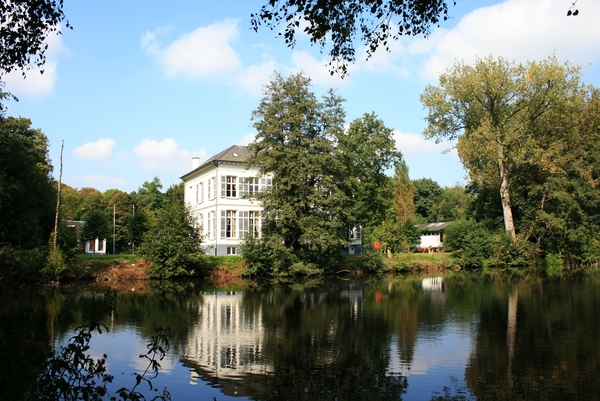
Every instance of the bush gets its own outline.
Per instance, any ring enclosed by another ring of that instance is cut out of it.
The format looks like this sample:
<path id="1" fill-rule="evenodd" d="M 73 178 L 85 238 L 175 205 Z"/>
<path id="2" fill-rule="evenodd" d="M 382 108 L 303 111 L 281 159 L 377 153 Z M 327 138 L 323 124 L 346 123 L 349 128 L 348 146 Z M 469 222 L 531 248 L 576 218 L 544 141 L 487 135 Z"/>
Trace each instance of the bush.
<path id="1" fill-rule="evenodd" d="M 492 236 L 485 228 L 473 220 L 459 220 L 448 226 L 445 232 L 446 238 L 443 245 L 449 250 L 453 252 L 453 258 L 456 263 L 463 267 L 479 267 L 483 266 L 486 259 L 491 255 L 492 247 Z"/>
<path id="2" fill-rule="evenodd" d="M 362 266 L 365 272 L 372 273 L 380 273 L 385 271 L 386 267 L 383 261 L 382 253 L 374 252 L 369 252 L 365 254 L 363 259 Z"/>
<path id="3" fill-rule="evenodd" d="M 0 246 L 0 275 L 4 284 L 29 281 L 38 279 L 40 271 L 45 267 L 48 250 L 47 248 L 36 248 L 28 250 L 23 250 L 17 249 L 9 245 L 4 246 Z"/>
<path id="4" fill-rule="evenodd" d="M 503 232 L 494 237 L 494 242 L 493 251 L 489 262 L 494 266 L 504 266 L 508 267 L 515 266 L 526 266 L 532 264 L 539 254 L 539 249 L 533 244 L 517 236 L 514 240 Z"/>

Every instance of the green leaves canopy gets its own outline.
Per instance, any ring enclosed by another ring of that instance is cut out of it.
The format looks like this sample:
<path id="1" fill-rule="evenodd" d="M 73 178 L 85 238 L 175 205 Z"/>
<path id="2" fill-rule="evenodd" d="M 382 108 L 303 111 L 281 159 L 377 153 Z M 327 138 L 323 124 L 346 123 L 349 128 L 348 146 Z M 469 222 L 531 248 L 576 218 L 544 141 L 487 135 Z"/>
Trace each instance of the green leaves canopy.
<path id="1" fill-rule="evenodd" d="M 335 140 L 342 135 L 345 113 L 342 107 L 343 100 L 330 90 L 320 103 L 310 89 L 310 79 L 302 74 L 292 75 L 287 80 L 276 74 L 271 82 L 266 86 L 263 98 L 252 116 L 257 133 L 255 142 L 249 146 L 253 154 L 248 164 L 259 166 L 262 174 L 270 173 L 273 177 L 273 187 L 258 195 L 263 207 L 263 234 L 270 249 L 281 249 L 298 260 L 310 263 L 322 263 L 338 253 L 339 248 L 348 244 L 348 230 L 356 224 L 351 212 L 353 204 L 352 196 L 354 181 L 350 179 L 349 171 L 339 148 L 334 147 Z"/>

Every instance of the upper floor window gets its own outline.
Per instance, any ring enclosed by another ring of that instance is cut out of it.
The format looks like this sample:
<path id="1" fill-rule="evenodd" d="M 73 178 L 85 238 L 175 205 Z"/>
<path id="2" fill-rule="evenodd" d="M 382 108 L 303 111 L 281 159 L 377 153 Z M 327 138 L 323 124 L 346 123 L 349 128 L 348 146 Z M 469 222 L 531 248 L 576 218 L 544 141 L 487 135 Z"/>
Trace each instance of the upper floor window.
<path id="1" fill-rule="evenodd" d="M 357 226 L 355 227 L 349 231 L 349 240 L 352 241 L 356 241 L 361 240 L 361 231 L 360 226 Z"/>
<path id="2" fill-rule="evenodd" d="M 200 183 L 196 184 L 196 204 L 200 204 L 203 203 L 204 199 L 204 185 L 203 183 Z"/>
<path id="3" fill-rule="evenodd" d="M 238 194 L 238 183 L 237 176 L 221 176 L 221 197 L 228 198 L 237 198 Z"/>

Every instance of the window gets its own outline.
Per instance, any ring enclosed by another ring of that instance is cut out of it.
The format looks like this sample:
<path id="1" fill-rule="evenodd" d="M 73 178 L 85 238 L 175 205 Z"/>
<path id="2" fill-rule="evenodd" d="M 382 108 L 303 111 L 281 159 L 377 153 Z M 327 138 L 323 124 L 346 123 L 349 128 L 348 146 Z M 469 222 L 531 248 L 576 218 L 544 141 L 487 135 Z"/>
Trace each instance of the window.
<path id="1" fill-rule="evenodd" d="M 216 192 L 214 183 L 215 179 L 215 177 L 210 177 L 207 182 L 207 200 L 209 201 L 214 199 L 215 197 L 215 192 Z"/>
<path id="2" fill-rule="evenodd" d="M 201 212 L 199 215 L 198 213 L 197 219 L 194 223 L 194 227 L 198 229 L 199 229 L 200 233 L 203 234 L 203 227 L 204 223 L 203 219 L 203 215 Z"/>
<path id="3" fill-rule="evenodd" d="M 238 184 L 236 176 L 221 176 L 221 198 L 237 198 L 237 188 Z"/>
<path id="4" fill-rule="evenodd" d="M 270 177 L 264 177 L 260 178 L 260 191 L 262 191 L 271 186 L 272 184 L 272 178 Z"/>
<path id="5" fill-rule="evenodd" d="M 255 177 L 238 177 L 238 181 L 239 195 L 241 197 L 247 196 L 252 198 L 259 190 L 259 178 Z"/>
<path id="6" fill-rule="evenodd" d="M 349 240 L 353 241 L 357 241 L 361 239 L 361 231 L 360 226 L 357 226 L 355 227 L 349 231 Z"/>
<path id="7" fill-rule="evenodd" d="M 250 233 L 252 236 L 256 237 L 260 236 L 260 211 L 239 211 L 239 238 L 243 238 L 246 234 Z"/>
<path id="8" fill-rule="evenodd" d="M 236 233 L 235 231 L 236 227 L 236 218 L 237 212 L 232 210 L 221 210 L 221 238 L 236 238 Z"/>
<path id="9" fill-rule="evenodd" d="M 207 225 L 207 235 L 209 239 L 213 239 L 215 238 L 216 224 L 215 212 L 211 210 L 208 214 Z"/>
<path id="10" fill-rule="evenodd" d="M 237 255 L 237 248 L 234 246 L 228 246 L 227 249 L 227 255 Z"/>
<path id="11" fill-rule="evenodd" d="M 203 183 L 200 183 L 196 184 L 196 204 L 200 204 L 203 203 L 204 199 L 204 187 Z"/>

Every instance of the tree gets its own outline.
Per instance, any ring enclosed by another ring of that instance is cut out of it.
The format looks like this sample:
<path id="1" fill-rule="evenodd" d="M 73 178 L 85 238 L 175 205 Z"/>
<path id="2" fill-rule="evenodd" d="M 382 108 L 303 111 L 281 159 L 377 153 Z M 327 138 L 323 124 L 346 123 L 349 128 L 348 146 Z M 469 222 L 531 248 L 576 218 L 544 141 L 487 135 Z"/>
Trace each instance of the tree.
<path id="1" fill-rule="evenodd" d="M 0 120 L 0 243 L 7 243 L 17 248 L 28 249 L 46 245 L 53 229 L 56 201 L 56 187 L 51 177 L 52 167 L 48 154 L 48 139 L 40 129 L 31 129 L 31 121 L 27 119 L 9 117 Z"/>
<path id="2" fill-rule="evenodd" d="M 379 224 L 386 219 L 386 214 L 391 205 L 391 186 L 386 172 L 402 161 L 402 154 L 396 150 L 396 145 L 393 136 L 393 129 L 385 126 L 383 121 L 373 113 L 365 113 L 362 118 L 356 119 L 351 123 L 347 131 L 338 137 L 338 148 L 346 158 L 349 168 L 349 175 L 356 180 L 355 203 L 355 215 L 363 227 L 371 226 Z"/>
<path id="3" fill-rule="evenodd" d="M 252 116 L 257 133 L 255 141 L 248 146 L 252 154 L 247 163 L 260 167 L 260 174 L 272 173 L 273 185 L 267 190 L 260 193 L 258 198 L 263 206 L 263 234 L 269 247 L 288 255 L 290 262 L 313 263 L 323 266 L 337 259 L 339 248 L 348 245 L 348 232 L 356 223 L 352 213 L 353 202 L 352 197 L 354 180 L 349 178 L 349 171 L 339 148 L 334 147 L 334 141 L 342 135 L 345 113 L 341 105 L 343 101 L 330 90 L 320 103 L 310 89 L 310 79 L 302 74 L 293 75 L 286 79 L 277 74 L 265 88 L 264 96 Z"/>
<path id="4" fill-rule="evenodd" d="M 139 252 L 147 258 L 151 265 L 148 273 L 151 277 L 163 279 L 191 276 L 199 273 L 199 269 L 204 262 L 203 251 L 201 247 L 202 237 L 189 210 L 183 202 L 176 199 L 167 198 L 164 203 L 163 207 L 155 211 L 148 221 L 148 229 L 143 236 L 143 244 Z"/>
<path id="5" fill-rule="evenodd" d="M 398 223 L 402 223 L 408 220 L 413 221 L 415 216 L 415 210 L 414 185 L 409 178 L 408 167 L 404 161 L 396 164 L 394 178 L 394 206 L 396 214 L 396 220 Z"/>
<path id="6" fill-rule="evenodd" d="M 152 181 L 145 181 L 139 189 L 131 194 L 137 205 L 147 212 L 155 211 L 160 208 L 165 196 L 160 190 L 164 187 L 160 181 L 159 177 L 154 177 Z"/>
<path id="7" fill-rule="evenodd" d="M 115 252 L 121 252 L 129 249 L 129 226 L 133 213 L 133 201 L 130 195 L 122 191 L 117 190 L 108 201 L 108 204 L 107 208 L 109 213 L 114 216 L 115 228 L 114 227 L 115 237 Z"/>
<path id="8" fill-rule="evenodd" d="M 60 25 L 65 19 L 62 0 L 38 0 L 34 1 L 20 0 L 0 0 L 0 10 L 2 17 L 0 28 L 0 76 L 17 69 L 24 71 L 34 66 L 42 67 L 45 62 L 45 52 L 48 46 L 45 42 L 48 36 L 55 32 L 60 32 Z M 65 27 L 70 28 L 68 20 Z"/>
<path id="9" fill-rule="evenodd" d="M 447 221 L 451 221 L 468 218 L 470 208 L 474 197 L 469 193 L 466 190 L 463 186 L 457 184 L 451 187 L 446 187 L 442 188 L 442 194 L 439 199 L 439 203 L 432 205 L 431 211 L 433 216 L 433 220 L 438 222 Z"/>
<path id="10" fill-rule="evenodd" d="M 83 216 L 85 223 L 81 235 L 81 240 L 85 242 L 97 239 L 101 240 L 106 239 L 109 235 L 111 230 L 110 229 L 108 217 L 104 211 L 98 210 L 91 210 Z"/>
<path id="11" fill-rule="evenodd" d="M 569 64 L 559 65 L 555 56 L 540 62 L 530 62 L 525 65 L 510 62 L 502 58 L 495 59 L 491 57 L 476 60 L 475 65 L 470 66 L 460 62 L 439 77 L 439 86 L 427 85 L 420 101 L 429 109 L 426 119 L 428 124 L 423 135 L 437 140 L 458 138 L 459 155 L 473 182 L 498 183 L 506 234 L 515 239 L 515 228 L 511 203 L 510 178 L 511 168 L 529 156 L 528 150 L 535 137 L 538 126 L 551 110 L 564 107 L 578 93 L 580 69 Z"/>
<path id="12" fill-rule="evenodd" d="M 415 212 L 430 222 L 435 222 L 434 208 L 441 200 L 443 190 L 437 182 L 429 178 L 422 178 L 412 181 L 414 189 L 414 196 Z"/>
<path id="13" fill-rule="evenodd" d="M 273 30 L 283 22 L 287 24 L 284 31 L 277 34 L 284 37 L 286 44 L 291 47 L 295 46 L 296 31 L 300 29 L 309 36 L 311 43 L 320 45 L 321 49 L 325 48 L 328 41 L 332 43 L 329 53 L 330 59 L 331 73 L 340 72 L 344 76 L 347 72 L 347 64 L 355 61 L 355 37 L 360 33 L 360 38 L 367 48 L 367 57 L 370 57 L 382 44 L 389 52 L 389 42 L 403 36 L 428 35 L 431 27 L 448 18 L 448 2 L 443 0 L 332 0 L 328 1 L 314 0 L 288 0 L 284 1 L 268 0 L 268 4 L 262 6 L 260 12 L 251 15 L 253 29 L 257 31 L 262 24 Z"/>

